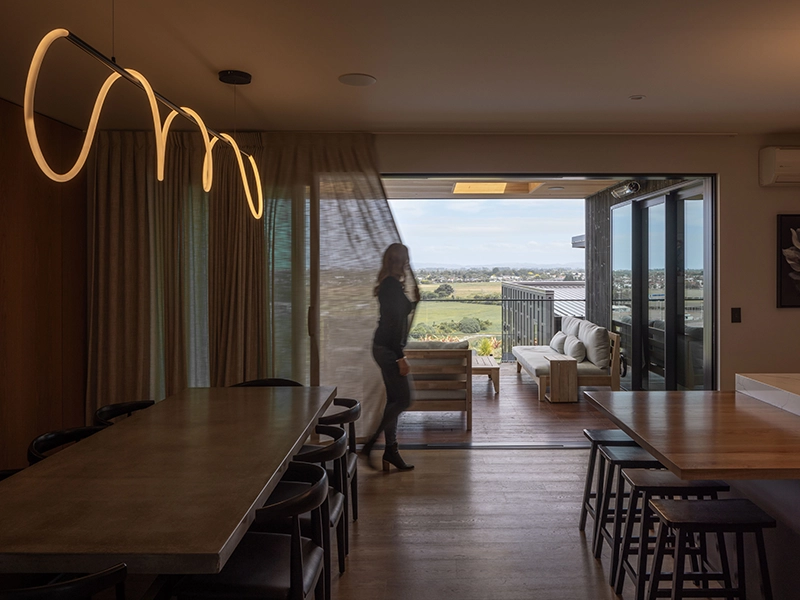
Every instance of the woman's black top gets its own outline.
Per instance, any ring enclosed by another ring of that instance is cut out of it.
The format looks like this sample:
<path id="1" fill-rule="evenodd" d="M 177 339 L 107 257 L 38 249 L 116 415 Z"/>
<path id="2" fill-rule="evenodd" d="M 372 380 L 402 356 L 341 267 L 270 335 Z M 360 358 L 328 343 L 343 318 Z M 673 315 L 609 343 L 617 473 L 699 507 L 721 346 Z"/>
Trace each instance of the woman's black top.
<path id="1" fill-rule="evenodd" d="M 378 292 L 378 298 L 380 306 L 380 317 L 377 329 L 374 336 L 374 344 L 389 348 L 395 355 L 398 360 L 404 356 L 403 351 L 408 335 L 408 317 L 414 308 L 416 303 L 409 300 L 405 294 L 402 284 L 396 278 L 388 276 L 381 282 Z"/>

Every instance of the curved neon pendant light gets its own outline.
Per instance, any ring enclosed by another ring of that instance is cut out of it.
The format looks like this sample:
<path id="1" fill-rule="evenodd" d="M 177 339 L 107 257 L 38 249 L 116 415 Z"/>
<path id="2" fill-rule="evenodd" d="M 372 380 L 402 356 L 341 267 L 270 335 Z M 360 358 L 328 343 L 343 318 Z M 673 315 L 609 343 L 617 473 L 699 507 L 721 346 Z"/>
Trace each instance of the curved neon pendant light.
<path id="1" fill-rule="evenodd" d="M 164 175 L 167 135 L 174 118 L 180 114 L 195 122 L 200 129 L 205 147 L 205 152 L 202 175 L 203 189 L 207 192 L 211 189 L 213 178 L 212 149 L 220 138 L 230 145 L 236 154 L 243 185 L 249 208 L 254 218 L 259 219 L 263 216 L 263 195 L 259 172 L 254 158 L 246 153 L 255 179 L 258 205 L 256 210 L 241 153 L 235 141 L 230 135 L 209 130 L 197 112 L 185 106 L 173 108 L 162 123 L 157 100 L 174 107 L 171 103 L 156 95 L 146 78 L 140 73 L 132 69 L 124 69 L 127 78 L 136 82 L 146 92 L 152 115 L 156 142 L 157 180 L 164 181 Z M 33 155 L 41 170 L 51 179 L 58 182 L 65 182 L 74 178 L 85 165 L 96 131 L 98 120 L 106 97 L 112 85 L 123 75 L 119 72 L 112 72 L 102 85 L 95 102 L 79 155 L 73 167 L 64 173 L 56 173 L 50 166 L 43 154 L 36 132 L 34 106 L 35 93 L 40 69 L 47 51 L 56 40 L 65 37 L 111 68 L 119 70 L 112 62 L 74 36 L 67 29 L 55 29 L 43 37 L 34 53 L 27 77 L 23 107 L 26 132 Z"/>

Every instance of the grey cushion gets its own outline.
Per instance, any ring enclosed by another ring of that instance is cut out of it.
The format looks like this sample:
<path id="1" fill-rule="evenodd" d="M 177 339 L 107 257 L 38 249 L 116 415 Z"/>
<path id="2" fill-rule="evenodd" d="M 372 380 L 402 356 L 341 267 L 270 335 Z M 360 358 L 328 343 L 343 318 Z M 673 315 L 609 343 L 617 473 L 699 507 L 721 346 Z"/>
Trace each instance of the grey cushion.
<path id="1" fill-rule="evenodd" d="M 580 325 L 578 337 L 585 347 L 586 359 L 593 363 L 598 367 L 602 369 L 608 368 L 610 363 L 610 343 L 607 329 L 585 320 L 579 323 Z"/>
<path id="2" fill-rule="evenodd" d="M 463 341 L 455 342 L 431 341 L 424 341 L 408 342 L 405 346 L 405 348 L 414 350 L 437 349 L 465 349 L 469 348 L 469 343 L 467 339 Z"/>
<path id="3" fill-rule="evenodd" d="M 586 358 L 586 349 L 584 344 L 576 336 L 568 335 L 565 340 L 564 347 L 564 354 L 565 354 L 574 358 L 580 363 Z"/>
<path id="4" fill-rule="evenodd" d="M 564 343 L 566 339 L 566 334 L 562 331 L 557 331 L 554 335 L 550 342 L 549 347 L 553 349 L 556 353 L 564 354 Z"/>
<path id="5" fill-rule="evenodd" d="M 578 337 L 579 330 L 582 319 L 572 316 L 565 316 L 562 318 L 561 329 L 567 336 L 572 335 Z"/>
<path id="6" fill-rule="evenodd" d="M 527 372 L 536 375 L 537 377 L 550 375 L 549 370 L 550 362 L 544 358 L 545 354 L 553 352 L 548 346 L 533 347 L 535 346 L 516 346 L 512 348 L 512 353 Z M 589 376 L 604 376 L 608 375 L 607 370 L 601 369 L 590 362 L 585 360 L 577 364 L 578 377 Z M 547 352 L 543 350 L 547 348 Z"/>

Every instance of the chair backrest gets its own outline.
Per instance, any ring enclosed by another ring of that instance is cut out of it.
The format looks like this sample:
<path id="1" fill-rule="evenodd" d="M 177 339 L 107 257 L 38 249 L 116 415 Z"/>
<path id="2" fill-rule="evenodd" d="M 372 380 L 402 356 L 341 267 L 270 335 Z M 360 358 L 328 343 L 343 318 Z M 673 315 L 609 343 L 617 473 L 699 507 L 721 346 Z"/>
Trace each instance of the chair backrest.
<path id="1" fill-rule="evenodd" d="M 124 583 L 127 573 L 127 566 L 122 563 L 100 572 L 69 580 L 43 586 L 0 591 L 0 600 L 51 600 L 55 598 L 62 600 L 82 600 L 115 587 L 116 600 L 125 600 Z"/>
<path id="2" fill-rule="evenodd" d="M 112 419 L 125 415 L 130 416 L 133 412 L 147 408 L 154 405 L 154 401 L 149 400 L 147 401 L 136 401 L 111 404 L 101 407 L 95 412 L 94 419 L 94 425 L 113 425 Z"/>
<path id="3" fill-rule="evenodd" d="M 356 438 L 355 422 L 361 417 L 361 405 L 357 400 L 349 398 L 334 398 L 334 406 L 344 407 L 347 409 L 330 414 L 323 415 L 318 422 L 323 425 L 339 425 L 343 428 L 348 424 L 348 439 L 350 452 L 356 453 Z"/>
<path id="4" fill-rule="evenodd" d="M 46 458 L 46 453 L 61 447 L 65 445 L 80 441 L 104 429 L 106 426 L 87 426 L 64 430 L 49 432 L 41 435 L 34 439 L 30 444 L 27 453 L 29 464 L 32 465 Z"/>
<path id="5" fill-rule="evenodd" d="M 332 442 L 297 454 L 292 460 L 303 462 L 324 464 L 329 461 L 334 461 L 345 456 L 347 452 L 347 435 L 346 431 L 339 427 L 328 425 L 317 425 L 315 429 L 316 433 L 320 435 L 324 435 L 332 438 Z"/>
<path id="6" fill-rule="evenodd" d="M 310 463 L 291 461 L 283 478 L 288 481 L 310 484 L 303 492 L 291 497 L 280 500 L 256 510 L 255 522 L 263 521 L 270 522 L 306 513 L 320 507 L 328 496 L 328 483 L 327 472 L 320 466 Z"/>
<path id="7" fill-rule="evenodd" d="M 230 387 L 270 387 L 291 386 L 302 387 L 302 384 L 292 380 L 280 378 L 266 378 L 264 379 L 260 379 L 247 381 L 236 384 Z"/>

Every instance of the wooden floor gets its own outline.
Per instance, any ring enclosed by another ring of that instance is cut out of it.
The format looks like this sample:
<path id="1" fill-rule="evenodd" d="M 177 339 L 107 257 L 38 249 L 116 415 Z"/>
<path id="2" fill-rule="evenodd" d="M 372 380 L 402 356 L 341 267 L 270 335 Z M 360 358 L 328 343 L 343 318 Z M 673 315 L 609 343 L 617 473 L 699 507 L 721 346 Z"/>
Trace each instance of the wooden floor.
<path id="1" fill-rule="evenodd" d="M 501 443 L 523 443 L 536 445 L 557 444 L 584 444 L 586 440 L 582 433 L 583 428 L 609 428 L 609 421 L 582 399 L 578 403 L 554 404 L 538 401 L 537 385 L 524 371 L 518 374 L 514 363 L 503 363 L 500 370 L 500 393 L 496 396 L 489 376 L 473 376 L 473 430 L 467 433 L 465 414 L 458 412 L 405 412 L 401 417 L 398 437 L 401 445 L 452 443 L 494 444 Z"/>
<path id="2" fill-rule="evenodd" d="M 616 597 L 606 581 L 605 565 L 593 559 L 585 536 L 577 528 L 581 495 L 588 453 L 584 450 L 425 449 L 403 451 L 404 459 L 416 465 L 415 471 L 383 473 L 359 464 L 361 515 L 351 529 L 351 550 L 345 575 L 334 577 L 333 600 L 531 600 L 610 600 Z M 630 585 L 624 596 L 630 597 Z"/>

